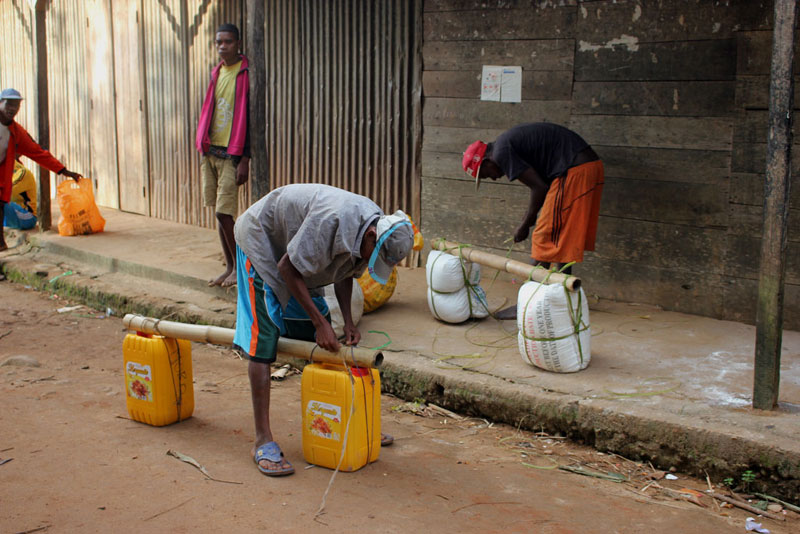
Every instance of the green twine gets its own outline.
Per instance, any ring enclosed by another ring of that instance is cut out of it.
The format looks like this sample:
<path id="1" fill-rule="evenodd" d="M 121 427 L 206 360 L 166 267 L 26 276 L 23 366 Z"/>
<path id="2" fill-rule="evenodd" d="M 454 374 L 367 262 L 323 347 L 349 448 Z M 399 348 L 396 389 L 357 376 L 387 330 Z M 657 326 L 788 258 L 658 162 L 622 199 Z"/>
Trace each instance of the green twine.
<path id="1" fill-rule="evenodd" d="M 380 350 L 385 348 L 389 346 L 392 342 L 391 338 L 386 332 L 374 330 L 369 330 L 368 333 L 382 334 L 388 340 L 381 345 L 374 347 L 362 347 L 370 350 Z"/>

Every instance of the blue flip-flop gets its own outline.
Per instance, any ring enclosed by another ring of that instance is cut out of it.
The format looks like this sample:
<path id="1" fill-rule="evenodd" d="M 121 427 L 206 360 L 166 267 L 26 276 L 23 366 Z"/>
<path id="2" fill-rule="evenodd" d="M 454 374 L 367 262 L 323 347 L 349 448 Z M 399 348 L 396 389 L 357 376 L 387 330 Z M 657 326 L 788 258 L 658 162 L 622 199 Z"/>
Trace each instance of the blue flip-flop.
<path id="1" fill-rule="evenodd" d="M 294 468 L 290 465 L 285 468 L 281 467 L 277 469 L 266 469 L 258 462 L 263 459 L 280 465 L 285 458 L 279 446 L 276 442 L 272 441 L 262 445 L 257 448 L 254 456 L 254 460 L 259 470 L 264 474 L 268 476 L 284 476 L 294 473 Z"/>

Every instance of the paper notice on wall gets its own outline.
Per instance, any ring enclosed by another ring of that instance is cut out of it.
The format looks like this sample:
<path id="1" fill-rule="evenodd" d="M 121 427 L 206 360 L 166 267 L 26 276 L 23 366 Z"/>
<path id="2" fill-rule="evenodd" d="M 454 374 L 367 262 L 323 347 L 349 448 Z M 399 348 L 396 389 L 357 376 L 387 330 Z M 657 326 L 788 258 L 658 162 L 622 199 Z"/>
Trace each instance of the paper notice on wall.
<path id="1" fill-rule="evenodd" d="M 521 102 L 521 86 L 522 70 L 521 66 L 506 66 L 502 68 L 501 81 L 501 89 L 500 93 L 502 102 Z"/>
<path id="2" fill-rule="evenodd" d="M 490 66 L 484 65 L 483 68 L 481 80 L 481 100 L 486 101 L 501 101 L 501 91 L 502 73 L 503 67 L 499 66 Z"/>
<path id="3" fill-rule="evenodd" d="M 484 65 L 481 78 L 481 100 L 486 101 L 521 102 L 521 84 L 522 68 L 519 66 L 498 66 Z"/>

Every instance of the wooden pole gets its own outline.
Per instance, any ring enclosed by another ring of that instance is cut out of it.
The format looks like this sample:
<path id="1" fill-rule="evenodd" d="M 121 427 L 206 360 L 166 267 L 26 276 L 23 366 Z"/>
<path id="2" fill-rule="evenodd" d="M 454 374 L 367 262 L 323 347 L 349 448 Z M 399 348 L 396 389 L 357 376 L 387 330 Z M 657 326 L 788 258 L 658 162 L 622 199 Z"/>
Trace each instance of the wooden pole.
<path id="1" fill-rule="evenodd" d="M 768 410 L 775 409 L 778 400 L 782 335 L 783 309 L 788 212 L 791 177 L 791 162 L 793 90 L 792 70 L 797 9 L 797 0 L 775 0 L 773 42 L 770 89 L 769 124 L 761 249 L 761 260 L 757 307 L 753 402 L 753 408 Z"/>
<path id="2" fill-rule="evenodd" d="M 478 250 L 453 242 L 447 241 L 441 237 L 432 242 L 432 248 L 492 268 L 510 273 L 525 279 L 530 279 L 541 283 L 552 284 L 564 284 L 569 291 L 579 291 L 581 284 L 581 280 L 574 276 L 550 271 L 539 266 L 535 266 Z"/>
<path id="3" fill-rule="evenodd" d="M 248 118 L 251 150 L 250 173 L 250 186 L 251 204 L 265 195 L 270 191 L 270 184 L 266 132 L 266 107 L 267 97 L 266 93 L 265 26 L 265 0 L 247 0 L 246 11 L 247 15 L 246 28 L 249 68 L 250 89 L 249 96 L 250 113 Z"/>
<path id="4" fill-rule="evenodd" d="M 127 314 L 123 319 L 124 326 L 129 329 L 145 333 L 162 335 L 167 337 L 205 343 L 224 345 L 232 345 L 235 331 L 228 328 L 204 325 L 195 325 L 150 318 L 133 314 Z M 381 352 L 370 349 L 355 347 L 343 346 L 338 353 L 328 352 L 311 342 L 281 337 L 278 342 L 277 352 L 318 363 L 346 364 L 361 367 L 377 368 L 383 363 L 383 356 Z"/>
<path id="5" fill-rule="evenodd" d="M 37 142 L 43 148 L 49 151 L 49 124 L 48 63 L 46 33 L 46 12 L 48 4 L 48 0 L 37 0 L 34 11 L 35 15 L 36 70 L 37 74 L 37 111 L 38 123 Z M 51 227 L 51 205 L 50 172 L 40 166 L 40 177 L 38 185 L 38 202 L 37 217 L 40 231 L 48 231 Z"/>

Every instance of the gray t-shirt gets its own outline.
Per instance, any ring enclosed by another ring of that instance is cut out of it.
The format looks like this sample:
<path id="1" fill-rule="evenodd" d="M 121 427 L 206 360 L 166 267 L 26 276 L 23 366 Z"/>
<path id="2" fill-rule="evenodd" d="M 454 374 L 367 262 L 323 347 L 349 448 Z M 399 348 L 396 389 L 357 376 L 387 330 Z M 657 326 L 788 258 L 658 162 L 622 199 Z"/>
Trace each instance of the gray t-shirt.
<path id="1" fill-rule="evenodd" d="M 278 262 L 287 252 L 291 262 L 303 277 L 307 287 L 311 290 L 352 277 L 360 276 L 367 266 L 368 258 L 360 258 L 360 247 L 364 233 L 384 212 L 370 199 L 341 189 L 321 184 L 292 184 L 274 190 L 251 206 L 236 221 L 234 231 L 237 244 L 248 257 L 260 276 L 275 293 L 284 308 L 291 295 L 278 269 Z"/>
<path id="2" fill-rule="evenodd" d="M 562 126 L 550 123 L 529 123 L 514 127 L 501 134 L 490 147 L 491 152 L 487 154 L 500 168 L 510 180 L 514 180 L 528 168 L 533 168 L 548 185 L 557 177 L 565 176 L 577 154 L 589 146 L 578 134 Z"/>

